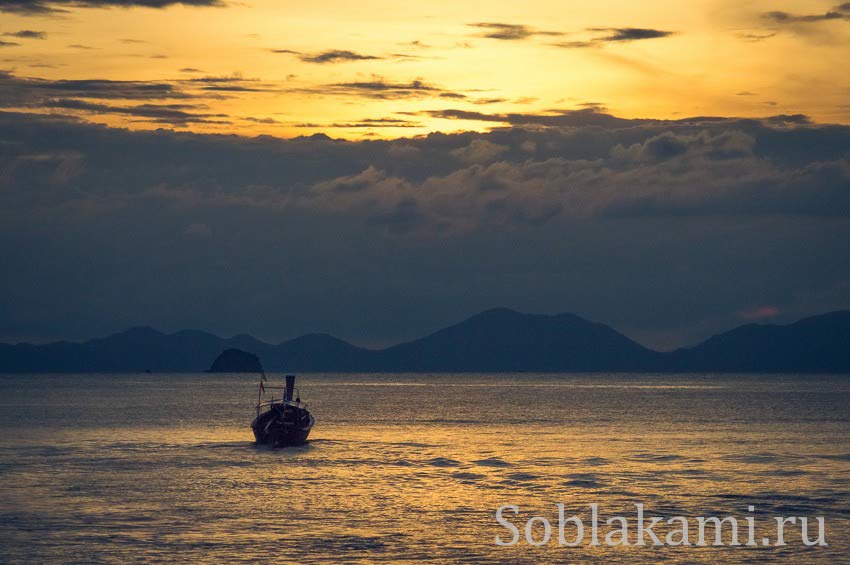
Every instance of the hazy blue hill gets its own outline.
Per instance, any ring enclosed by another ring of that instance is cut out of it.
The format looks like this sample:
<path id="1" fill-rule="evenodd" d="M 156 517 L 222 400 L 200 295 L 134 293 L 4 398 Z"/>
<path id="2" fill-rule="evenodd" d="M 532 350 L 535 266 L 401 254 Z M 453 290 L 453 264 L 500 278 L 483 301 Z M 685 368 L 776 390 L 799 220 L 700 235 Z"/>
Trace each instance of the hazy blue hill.
<path id="1" fill-rule="evenodd" d="M 803 319 L 789 325 L 761 324 L 748 324 L 715 336 L 694 347 L 677 350 L 670 355 L 668 367 L 673 370 L 735 372 L 850 372 L 850 311 L 838 311 Z"/>
<path id="2" fill-rule="evenodd" d="M 271 358 L 274 366 L 280 369 L 295 371 L 353 371 L 368 370 L 374 366 L 373 359 L 377 352 L 357 347 L 328 334 L 308 334 L 282 343 L 275 348 Z"/>
<path id="3" fill-rule="evenodd" d="M 433 371 L 437 372 L 578 371 L 850 372 L 850 312 L 842 311 L 810 317 L 789 325 L 749 324 L 715 336 L 694 347 L 663 354 L 649 350 L 611 328 L 570 314 L 534 315 L 498 307 L 416 340 L 377 351 L 360 348 L 327 334 L 308 334 L 273 346 L 244 334 L 225 339 L 203 331 L 189 330 L 166 334 L 147 327 L 136 327 L 109 336 L 80 343 L 62 342 L 41 345 L 21 344 L 0 344 L 0 372 L 192 372 L 205 370 L 226 349 L 237 349 L 257 356 L 268 371 Z"/>
<path id="4" fill-rule="evenodd" d="M 649 370 L 658 366 L 661 355 L 647 349 L 605 325 L 590 322 L 572 314 L 562 314 L 553 316 L 526 314 L 502 308 L 483 312 L 458 324 L 438 331 L 426 337 L 392 347 L 380 353 L 381 367 L 390 370 L 401 367 L 416 371 L 567 371 Z"/>

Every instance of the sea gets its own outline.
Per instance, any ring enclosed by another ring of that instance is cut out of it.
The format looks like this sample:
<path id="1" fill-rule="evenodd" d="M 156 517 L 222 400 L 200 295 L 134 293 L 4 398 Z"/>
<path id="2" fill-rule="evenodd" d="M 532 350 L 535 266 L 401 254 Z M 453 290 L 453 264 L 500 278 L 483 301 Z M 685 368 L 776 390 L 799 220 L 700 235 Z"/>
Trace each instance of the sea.
<path id="1" fill-rule="evenodd" d="M 410 563 L 839 563 L 850 559 L 850 375 L 588 374 L 301 374 L 296 385 L 317 421 L 306 446 L 276 449 L 255 445 L 249 424 L 256 414 L 258 377 L 245 374 L 94 374 L 0 375 L 0 563 L 135 563 L 139 562 Z M 663 544 L 635 543 L 638 504 L 648 516 L 686 518 L 690 546 L 665 543 L 676 523 L 655 529 Z M 741 529 L 737 546 L 728 527 L 717 544 L 708 521 L 705 544 L 697 545 L 696 517 L 734 517 Z M 614 516 L 625 517 L 627 544 L 607 544 L 604 537 L 620 526 L 605 521 Z M 775 518 L 799 517 L 784 526 L 784 545 L 776 545 Z M 599 528 L 599 544 L 590 544 L 594 507 Z M 801 517 L 807 517 L 809 545 L 802 542 Z M 748 517 L 755 523 L 754 543 L 748 543 Z M 823 522 L 823 543 L 815 543 L 819 516 Z M 585 529 L 581 544 L 578 540 L 578 520 Z"/>

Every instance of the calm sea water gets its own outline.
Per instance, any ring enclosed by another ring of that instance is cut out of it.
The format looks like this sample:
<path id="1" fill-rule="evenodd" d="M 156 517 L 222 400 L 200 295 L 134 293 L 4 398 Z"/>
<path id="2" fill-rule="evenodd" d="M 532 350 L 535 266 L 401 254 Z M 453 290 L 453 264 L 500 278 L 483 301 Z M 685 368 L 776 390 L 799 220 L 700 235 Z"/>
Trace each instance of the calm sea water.
<path id="1" fill-rule="evenodd" d="M 308 446 L 278 450 L 253 446 L 250 428 L 257 383 L 251 375 L 0 375 L 0 562 L 274 561 L 279 562 L 644 562 L 772 562 L 783 559 L 801 563 L 850 561 L 850 376 L 572 375 L 301 375 L 298 386 L 318 421 Z M 791 531 L 786 548 L 558 547 L 555 538 L 546 546 L 497 547 L 494 536 L 512 537 L 494 518 L 495 509 L 507 503 L 520 506 L 519 526 L 536 513 L 557 522 L 557 502 L 564 503 L 567 513 L 588 516 L 588 504 L 598 503 L 601 515 L 635 516 L 635 502 L 660 516 L 748 516 L 747 505 L 753 505 L 760 524 L 774 516 L 824 516 L 829 547 L 805 548 Z"/>

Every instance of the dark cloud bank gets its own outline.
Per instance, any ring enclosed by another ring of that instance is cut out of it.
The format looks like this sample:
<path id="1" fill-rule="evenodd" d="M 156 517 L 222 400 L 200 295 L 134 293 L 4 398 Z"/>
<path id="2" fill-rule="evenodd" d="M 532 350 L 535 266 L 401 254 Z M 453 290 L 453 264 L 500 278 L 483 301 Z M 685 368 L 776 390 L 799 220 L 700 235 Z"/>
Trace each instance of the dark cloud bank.
<path id="1" fill-rule="evenodd" d="M 808 124 L 800 115 L 758 120 L 699 118 L 678 121 L 626 120 L 587 110 L 547 115 L 442 115 L 507 124 L 491 133 L 433 134 L 423 138 L 357 142 L 339 141 L 320 135 L 289 140 L 170 132 L 132 132 L 33 114 L 0 113 L 0 339 L 86 338 L 144 323 L 171 330 L 193 327 L 228 334 L 246 332 L 272 340 L 323 330 L 360 344 L 375 345 L 416 336 L 494 305 L 547 313 L 570 311 L 611 325 L 651 346 L 688 343 L 748 319 L 792 320 L 812 313 L 848 307 L 850 292 L 850 127 Z M 137 89 L 140 85 L 124 84 L 103 88 Z"/>

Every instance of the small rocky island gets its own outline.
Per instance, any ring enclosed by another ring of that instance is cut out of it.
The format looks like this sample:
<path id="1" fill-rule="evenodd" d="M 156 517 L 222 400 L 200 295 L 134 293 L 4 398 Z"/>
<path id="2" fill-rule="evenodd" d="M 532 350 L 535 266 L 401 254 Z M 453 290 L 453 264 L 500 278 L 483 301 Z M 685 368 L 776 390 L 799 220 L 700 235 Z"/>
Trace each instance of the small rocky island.
<path id="1" fill-rule="evenodd" d="M 238 373 L 243 372 L 258 373 L 263 371 L 259 358 L 254 354 L 238 349 L 226 349 L 216 358 L 207 372 L 212 373 Z"/>

